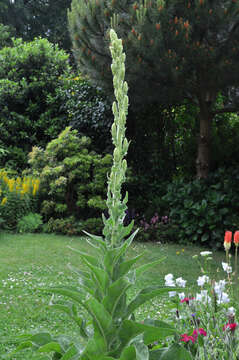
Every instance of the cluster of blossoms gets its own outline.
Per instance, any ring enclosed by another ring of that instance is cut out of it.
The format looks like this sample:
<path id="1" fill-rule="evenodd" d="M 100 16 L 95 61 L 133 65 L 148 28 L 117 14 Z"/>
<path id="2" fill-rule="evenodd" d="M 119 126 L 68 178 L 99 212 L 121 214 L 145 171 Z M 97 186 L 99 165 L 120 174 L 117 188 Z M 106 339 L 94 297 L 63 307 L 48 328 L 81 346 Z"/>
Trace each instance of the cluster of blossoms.
<path id="1" fill-rule="evenodd" d="M 193 330 L 193 331 L 192 335 L 185 334 L 187 333 L 181 335 L 180 341 L 181 341 L 186 343 L 190 341 L 194 344 L 198 337 L 198 333 L 199 334 L 205 337 L 206 335 L 207 337 L 207 332 L 202 328 L 200 328 L 198 329 Z"/>
<path id="2" fill-rule="evenodd" d="M 203 337 L 207 337 L 207 331 L 201 327 L 198 327 L 200 320 L 195 312 L 198 304 L 200 303 L 204 306 L 214 307 L 215 305 L 228 304 L 230 303 L 230 299 L 226 291 L 227 282 L 226 280 L 212 281 L 208 275 L 204 274 L 198 277 L 197 282 L 198 287 L 200 287 L 200 292 L 196 292 L 195 296 L 186 296 L 184 292 L 170 291 L 169 293 L 169 297 L 174 297 L 178 296 L 179 303 L 184 303 L 189 307 L 184 308 L 189 317 L 189 325 L 193 325 L 194 328 L 188 333 L 181 334 L 180 341 L 187 344 L 193 344 L 197 341 L 199 334 Z M 235 318 L 235 310 L 233 307 L 229 307 L 226 314 L 229 321 L 224 325 L 222 326 L 222 330 L 230 334 L 234 334 L 237 324 L 234 320 Z M 175 279 L 172 273 L 165 275 L 165 285 L 169 287 L 180 287 L 185 288 L 186 284 L 186 280 L 181 277 Z M 232 268 L 228 262 L 222 262 L 222 267 L 229 277 L 232 272 Z M 211 259 L 212 252 L 208 251 L 204 251 L 200 253 L 201 257 L 205 257 L 205 261 Z M 234 236 L 234 240 L 235 244 L 239 244 L 239 231 L 237 231 Z M 185 321 L 185 316 L 180 316 L 178 307 L 176 311 L 177 319 L 180 320 Z M 228 233 L 226 236 L 228 245 Z"/>

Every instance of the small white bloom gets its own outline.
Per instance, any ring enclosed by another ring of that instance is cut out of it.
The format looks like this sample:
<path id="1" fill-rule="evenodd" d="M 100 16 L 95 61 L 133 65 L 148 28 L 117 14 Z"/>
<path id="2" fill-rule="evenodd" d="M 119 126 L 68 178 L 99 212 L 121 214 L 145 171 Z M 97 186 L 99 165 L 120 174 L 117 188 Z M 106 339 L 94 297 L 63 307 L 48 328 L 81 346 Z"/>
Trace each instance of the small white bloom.
<path id="1" fill-rule="evenodd" d="M 169 281 L 173 281 L 173 274 L 170 274 L 170 273 L 166 275 L 165 276 L 164 278 L 166 282 Z"/>
<path id="2" fill-rule="evenodd" d="M 201 293 L 200 294 L 196 294 L 196 301 L 200 301 L 209 303 L 211 302 L 211 298 L 208 295 L 208 291 L 206 290 L 201 290 Z"/>
<path id="3" fill-rule="evenodd" d="M 228 274 L 232 272 L 232 267 L 227 264 L 229 263 L 222 262 L 222 266 L 224 271 L 228 273 Z"/>
<path id="4" fill-rule="evenodd" d="M 230 300 L 228 296 L 229 295 L 224 292 L 222 292 L 219 297 L 217 301 L 218 304 L 225 304 L 230 302 Z"/>
<path id="5" fill-rule="evenodd" d="M 185 287 L 186 283 L 186 280 L 183 280 L 181 276 L 180 278 L 177 278 L 176 281 L 176 285 L 180 287 Z"/>
<path id="6" fill-rule="evenodd" d="M 178 294 L 180 300 L 184 299 L 185 297 L 185 293 L 183 292 Z"/>
<path id="7" fill-rule="evenodd" d="M 165 277 L 165 286 L 174 287 L 175 285 L 173 278 L 173 275 L 171 274 L 167 274 Z"/>
<path id="8" fill-rule="evenodd" d="M 227 315 L 230 316 L 235 316 L 235 308 L 234 307 L 230 307 L 229 309 L 228 307 Z"/>
<path id="9" fill-rule="evenodd" d="M 175 291 L 171 291 L 167 294 L 169 294 L 169 297 L 173 297 L 176 296 L 177 292 Z"/>
<path id="10" fill-rule="evenodd" d="M 209 282 L 209 277 L 205 275 L 201 276 L 199 276 L 197 280 L 198 287 L 199 286 L 204 286 L 204 284 Z"/>
<path id="11" fill-rule="evenodd" d="M 212 252 L 210 251 L 202 251 L 204 252 L 200 252 L 200 255 L 204 257 L 212 254 Z"/>
<path id="12" fill-rule="evenodd" d="M 214 289 L 215 293 L 219 295 L 222 293 L 225 288 L 226 282 L 225 280 L 219 280 L 219 282 L 215 282 Z"/>

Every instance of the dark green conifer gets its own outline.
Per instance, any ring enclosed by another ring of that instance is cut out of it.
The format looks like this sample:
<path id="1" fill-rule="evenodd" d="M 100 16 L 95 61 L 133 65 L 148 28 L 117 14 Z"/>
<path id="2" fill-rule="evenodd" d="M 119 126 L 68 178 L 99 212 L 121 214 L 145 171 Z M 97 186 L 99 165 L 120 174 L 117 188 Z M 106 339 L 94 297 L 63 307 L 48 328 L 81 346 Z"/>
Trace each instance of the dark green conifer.
<path id="1" fill-rule="evenodd" d="M 85 72 L 96 82 L 106 89 L 110 89 L 110 57 L 108 51 L 108 31 L 111 21 L 123 41 L 127 56 L 126 73 L 126 79 L 129 84 L 129 92 L 131 100 L 138 104 L 148 102 L 156 102 L 167 105 L 173 105 L 182 103 L 187 99 L 198 107 L 198 117 L 200 125 L 200 134 L 198 144 L 198 153 L 196 163 L 198 178 L 206 178 L 210 167 L 210 150 L 211 124 L 217 113 L 238 111 L 239 107 L 236 101 L 239 82 L 238 62 L 239 48 L 239 3 L 235 0 L 149 0 L 140 1 L 120 0 L 73 0 L 72 10 L 69 14 L 70 26 L 77 60 L 81 69 Z M 217 103 L 219 93 L 226 95 L 224 103 Z"/>

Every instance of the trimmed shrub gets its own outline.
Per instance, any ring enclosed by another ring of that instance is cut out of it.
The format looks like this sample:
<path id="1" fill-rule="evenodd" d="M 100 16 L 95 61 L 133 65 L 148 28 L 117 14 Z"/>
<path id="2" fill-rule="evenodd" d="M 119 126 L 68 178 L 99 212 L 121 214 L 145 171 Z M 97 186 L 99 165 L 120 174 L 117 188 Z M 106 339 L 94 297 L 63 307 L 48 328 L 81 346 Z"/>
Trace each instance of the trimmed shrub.
<path id="1" fill-rule="evenodd" d="M 37 147 L 34 147 L 29 155 L 29 163 L 31 166 L 31 173 L 40 177 L 41 181 L 41 189 L 40 200 L 41 198 L 40 211 L 46 224 L 48 223 L 47 231 L 69 233 L 78 233 L 83 228 L 79 222 L 83 222 L 90 218 L 98 218 L 103 210 L 106 208 L 106 187 L 107 173 L 109 172 L 112 161 L 112 155 L 100 156 L 91 150 L 91 139 L 85 136 L 79 137 L 77 131 L 67 127 L 59 136 L 48 144 L 45 150 Z M 70 227 L 70 231 L 65 229 Z"/>
<path id="2" fill-rule="evenodd" d="M 43 224 L 41 215 L 37 213 L 30 213 L 20 219 L 17 224 L 17 231 L 20 233 L 33 233 L 39 230 Z"/>

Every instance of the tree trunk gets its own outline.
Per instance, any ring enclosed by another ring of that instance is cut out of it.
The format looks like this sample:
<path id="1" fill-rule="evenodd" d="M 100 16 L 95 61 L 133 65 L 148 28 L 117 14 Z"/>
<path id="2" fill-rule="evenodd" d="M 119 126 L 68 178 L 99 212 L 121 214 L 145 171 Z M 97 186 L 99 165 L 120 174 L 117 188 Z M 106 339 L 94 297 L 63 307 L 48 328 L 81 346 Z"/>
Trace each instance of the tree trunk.
<path id="1" fill-rule="evenodd" d="M 200 103 L 199 119 L 200 125 L 200 132 L 198 142 L 198 152 L 197 156 L 196 163 L 197 178 L 201 179 L 206 177 L 207 179 L 210 168 L 210 153 L 211 133 L 212 114 L 210 113 L 211 104 L 205 101 Z"/>

